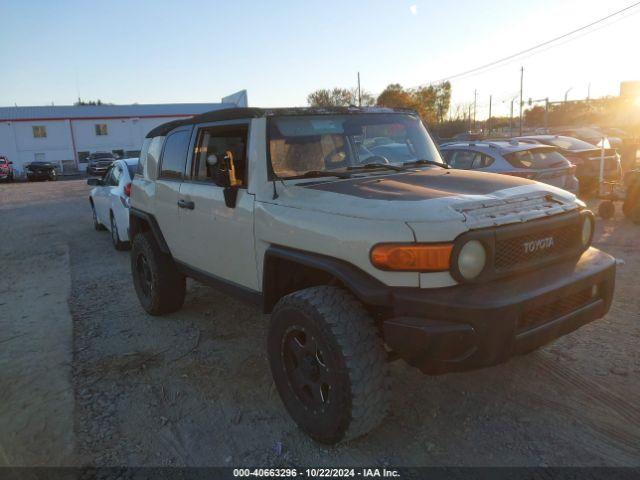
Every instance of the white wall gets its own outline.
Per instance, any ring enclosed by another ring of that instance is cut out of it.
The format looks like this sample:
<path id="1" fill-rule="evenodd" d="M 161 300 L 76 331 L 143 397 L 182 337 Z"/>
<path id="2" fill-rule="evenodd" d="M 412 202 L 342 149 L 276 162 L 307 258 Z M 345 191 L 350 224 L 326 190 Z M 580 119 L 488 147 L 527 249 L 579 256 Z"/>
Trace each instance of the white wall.
<path id="1" fill-rule="evenodd" d="M 158 125 L 184 117 L 105 119 L 87 120 L 21 121 L 4 122 L 0 124 L 0 155 L 6 155 L 14 164 L 14 168 L 19 175 L 24 173 L 24 165 L 35 160 L 35 154 L 44 154 L 45 160 L 58 163 L 75 160 L 70 125 L 72 125 L 76 152 L 87 151 L 140 150 L 146 134 Z M 46 126 L 46 138 L 34 138 L 32 126 Z M 102 136 L 96 135 L 95 124 L 107 124 L 107 135 Z M 80 170 L 86 170 L 86 163 L 79 163 Z"/>

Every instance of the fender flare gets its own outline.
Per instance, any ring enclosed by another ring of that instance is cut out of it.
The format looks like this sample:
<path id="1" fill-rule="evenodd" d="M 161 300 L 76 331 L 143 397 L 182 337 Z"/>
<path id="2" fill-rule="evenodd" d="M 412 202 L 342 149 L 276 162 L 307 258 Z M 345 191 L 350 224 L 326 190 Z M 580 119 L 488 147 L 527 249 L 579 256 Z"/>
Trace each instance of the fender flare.
<path id="1" fill-rule="evenodd" d="M 389 287 L 367 273 L 355 266 L 342 260 L 319 254 L 277 245 L 272 245 L 267 248 L 264 256 L 262 289 L 264 302 L 264 313 L 269 313 L 278 300 L 275 285 L 274 277 L 277 273 L 275 266 L 277 260 L 281 259 L 327 273 L 338 280 L 365 305 L 384 307 L 390 305 L 392 295 Z"/>
<path id="2" fill-rule="evenodd" d="M 154 215 L 132 207 L 130 210 L 130 221 L 129 219 L 131 240 L 132 240 L 137 232 L 141 230 L 136 225 L 137 220 L 141 220 L 147 224 L 155 239 L 161 251 L 170 255 L 171 253 L 157 221 Z"/>

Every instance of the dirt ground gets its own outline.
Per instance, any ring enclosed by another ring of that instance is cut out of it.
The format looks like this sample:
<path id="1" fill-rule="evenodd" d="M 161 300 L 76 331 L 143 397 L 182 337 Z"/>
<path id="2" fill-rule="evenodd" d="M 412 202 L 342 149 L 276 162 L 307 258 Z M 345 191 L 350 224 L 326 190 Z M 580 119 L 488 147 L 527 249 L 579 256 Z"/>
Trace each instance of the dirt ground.
<path id="1" fill-rule="evenodd" d="M 618 215 L 613 221 L 599 221 L 595 245 L 625 261 L 618 269 L 615 300 L 609 315 L 527 356 L 516 358 L 501 366 L 474 372 L 429 378 L 401 362 L 393 362 L 393 413 L 382 426 L 364 438 L 333 448 L 317 445 L 300 432 L 287 415 L 272 382 L 265 354 L 266 316 L 207 287 L 190 282 L 184 310 L 159 319 L 144 314 L 131 284 L 128 253 L 113 250 L 107 233 L 93 230 L 84 180 L 49 183 L 0 185 L 0 465 L 147 465 L 330 466 L 440 465 L 563 466 L 640 466 L 640 229 Z"/>

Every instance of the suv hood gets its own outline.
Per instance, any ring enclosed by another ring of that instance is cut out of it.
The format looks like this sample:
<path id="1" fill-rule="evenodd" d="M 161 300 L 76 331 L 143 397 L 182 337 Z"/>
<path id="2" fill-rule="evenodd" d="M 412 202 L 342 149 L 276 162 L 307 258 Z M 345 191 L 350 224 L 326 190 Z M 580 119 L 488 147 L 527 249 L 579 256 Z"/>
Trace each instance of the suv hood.
<path id="1" fill-rule="evenodd" d="M 268 202 L 285 206 L 361 218 L 410 222 L 459 221 L 467 223 L 467 228 L 480 228 L 485 226 L 523 221 L 543 215 L 549 215 L 579 208 L 581 204 L 573 194 L 555 187 L 518 177 L 461 170 L 445 170 L 429 168 L 418 170 L 386 174 L 372 174 L 346 179 L 285 181 L 277 184 L 278 198 Z"/>

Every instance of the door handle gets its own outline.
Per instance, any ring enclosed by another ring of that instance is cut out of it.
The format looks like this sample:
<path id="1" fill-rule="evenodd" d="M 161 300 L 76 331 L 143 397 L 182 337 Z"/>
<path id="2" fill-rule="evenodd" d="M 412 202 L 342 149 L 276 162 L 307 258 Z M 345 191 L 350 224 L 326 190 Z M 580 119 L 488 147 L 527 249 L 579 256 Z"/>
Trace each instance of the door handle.
<path id="1" fill-rule="evenodd" d="M 183 199 L 179 199 L 177 203 L 180 208 L 184 208 L 192 210 L 195 208 L 195 203 L 192 201 L 188 201 Z"/>

